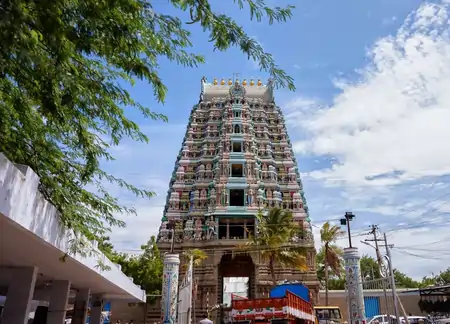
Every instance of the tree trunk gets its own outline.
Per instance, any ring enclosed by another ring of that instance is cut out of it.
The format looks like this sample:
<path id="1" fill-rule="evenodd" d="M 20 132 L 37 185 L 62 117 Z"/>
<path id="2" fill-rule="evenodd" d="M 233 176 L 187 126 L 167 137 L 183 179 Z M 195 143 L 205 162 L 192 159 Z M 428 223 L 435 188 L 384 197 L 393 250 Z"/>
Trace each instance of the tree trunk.
<path id="1" fill-rule="evenodd" d="M 328 248 L 329 247 L 325 246 L 324 266 L 325 285 L 325 306 L 328 306 L 329 304 L 328 288 L 329 284 L 328 282 L 329 280 L 328 275 L 329 277 L 328 268 L 327 256 L 328 254 Z"/>
<path id="2" fill-rule="evenodd" d="M 274 260 L 272 256 L 269 260 L 269 269 L 271 274 L 272 282 L 272 286 L 275 287 L 276 285 L 276 278 L 274 264 Z"/>

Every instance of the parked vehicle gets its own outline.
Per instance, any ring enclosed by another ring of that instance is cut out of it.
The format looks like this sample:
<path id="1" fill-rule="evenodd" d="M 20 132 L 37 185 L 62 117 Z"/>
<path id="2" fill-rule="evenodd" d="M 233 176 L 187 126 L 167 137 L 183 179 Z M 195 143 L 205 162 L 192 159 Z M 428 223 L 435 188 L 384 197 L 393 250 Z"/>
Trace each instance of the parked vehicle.
<path id="1" fill-rule="evenodd" d="M 368 323 L 369 324 L 395 324 L 396 322 L 396 317 L 390 314 L 388 319 L 388 315 L 384 314 L 385 315 L 377 315 L 370 319 Z M 390 321 L 389 319 L 390 317 Z"/>
<path id="2" fill-rule="evenodd" d="M 408 316 L 407 318 L 410 324 L 434 324 L 434 322 L 428 318 L 423 316 Z M 404 318 L 405 317 L 400 317 L 400 322 L 401 324 L 405 324 L 406 322 Z"/>
<path id="3" fill-rule="evenodd" d="M 245 322 L 250 324 L 259 323 L 296 324 L 300 323 L 309 324 L 313 324 L 315 319 L 313 308 L 311 303 L 296 295 L 286 290 L 284 297 L 274 298 L 248 299 L 236 299 L 232 300 L 232 307 L 231 316 L 234 323 L 238 322 L 241 323 Z"/>
<path id="4" fill-rule="evenodd" d="M 342 323 L 342 317 L 340 309 L 338 306 L 315 306 L 314 309 L 315 310 L 316 324 L 335 324 Z"/>

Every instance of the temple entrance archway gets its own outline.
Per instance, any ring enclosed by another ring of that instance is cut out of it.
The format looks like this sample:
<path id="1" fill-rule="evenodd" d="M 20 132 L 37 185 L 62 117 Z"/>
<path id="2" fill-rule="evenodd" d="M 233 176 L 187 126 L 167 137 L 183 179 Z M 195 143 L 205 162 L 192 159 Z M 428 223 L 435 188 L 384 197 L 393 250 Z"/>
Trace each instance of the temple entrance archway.
<path id="1" fill-rule="evenodd" d="M 254 298 L 255 290 L 255 266 L 251 257 L 245 254 L 240 254 L 233 256 L 232 253 L 224 253 L 218 266 L 218 277 L 219 293 L 218 300 L 220 304 L 229 304 L 231 301 L 231 294 L 235 294 L 241 296 L 241 297 Z"/>

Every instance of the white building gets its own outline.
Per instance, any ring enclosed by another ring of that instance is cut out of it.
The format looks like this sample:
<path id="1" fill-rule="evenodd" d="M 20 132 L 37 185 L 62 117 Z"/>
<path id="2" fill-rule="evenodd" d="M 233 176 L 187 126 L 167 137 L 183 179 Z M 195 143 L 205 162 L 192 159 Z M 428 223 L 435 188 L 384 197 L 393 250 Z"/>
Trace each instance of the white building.
<path id="1" fill-rule="evenodd" d="M 72 294 L 75 303 L 72 324 L 85 324 L 88 305 L 91 304 L 90 316 L 92 324 L 99 324 L 104 300 L 123 299 L 134 303 L 145 301 L 145 293 L 113 263 L 97 250 L 94 243 L 93 249 L 97 251 L 98 255 L 84 257 L 79 255 L 69 255 L 63 263 L 60 259 L 68 251 L 70 240 L 74 237 L 70 231 L 62 227 L 56 208 L 43 198 L 38 190 L 39 178 L 29 167 L 22 165 L 15 165 L 0 153 L 0 295 L 6 296 L 2 319 L 4 324 L 26 324 L 32 305 L 32 300 L 48 302 L 47 324 L 61 324 L 65 321 L 68 298 Z M 111 270 L 101 271 L 98 266 L 99 257 Z"/>

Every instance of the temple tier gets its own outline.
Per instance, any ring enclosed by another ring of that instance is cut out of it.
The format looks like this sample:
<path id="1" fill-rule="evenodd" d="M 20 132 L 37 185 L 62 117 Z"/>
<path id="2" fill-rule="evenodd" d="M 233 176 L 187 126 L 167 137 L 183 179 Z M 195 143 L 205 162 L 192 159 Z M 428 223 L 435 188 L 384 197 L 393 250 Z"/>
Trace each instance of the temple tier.
<path id="1" fill-rule="evenodd" d="M 174 253 L 195 248 L 201 249 L 208 254 L 208 259 L 195 269 L 195 278 L 198 283 L 195 307 L 197 319 L 207 316 L 207 294 L 209 298 L 208 307 L 223 303 L 223 277 L 249 277 L 249 297 L 257 298 L 267 296 L 271 283 L 269 269 L 256 251 L 246 256 L 234 255 L 235 248 L 243 243 L 249 232 L 256 229 L 255 215 L 258 211 L 276 207 L 292 210 L 295 220 L 305 231 L 303 236 L 296 239 L 297 244 L 310 248 L 307 257 L 310 271 L 303 273 L 295 269 L 276 268 L 277 278 L 303 281 L 317 297 L 319 286 L 315 270 L 315 250 L 308 210 L 296 161 L 294 156 L 281 109 L 275 105 L 272 80 L 265 85 L 260 81 L 216 80 L 210 83 L 203 77 L 199 103 L 193 107 L 182 146 L 177 158 L 171 180 L 158 237 L 158 246 L 163 253 L 169 251 L 173 235 Z"/>

